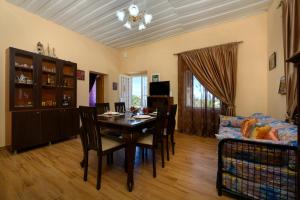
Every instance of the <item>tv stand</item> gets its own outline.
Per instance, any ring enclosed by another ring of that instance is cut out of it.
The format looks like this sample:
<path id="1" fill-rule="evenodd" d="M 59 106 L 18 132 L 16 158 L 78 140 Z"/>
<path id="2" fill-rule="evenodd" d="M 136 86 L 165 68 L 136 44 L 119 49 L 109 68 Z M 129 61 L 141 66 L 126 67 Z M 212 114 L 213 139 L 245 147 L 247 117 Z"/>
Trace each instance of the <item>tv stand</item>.
<path id="1" fill-rule="evenodd" d="M 147 99 L 147 107 L 152 109 L 156 109 L 159 106 L 163 104 L 164 105 L 168 106 L 168 107 L 173 104 L 174 104 L 174 98 L 169 96 L 162 96 L 158 95 L 154 95 L 152 96 L 148 96 Z"/>

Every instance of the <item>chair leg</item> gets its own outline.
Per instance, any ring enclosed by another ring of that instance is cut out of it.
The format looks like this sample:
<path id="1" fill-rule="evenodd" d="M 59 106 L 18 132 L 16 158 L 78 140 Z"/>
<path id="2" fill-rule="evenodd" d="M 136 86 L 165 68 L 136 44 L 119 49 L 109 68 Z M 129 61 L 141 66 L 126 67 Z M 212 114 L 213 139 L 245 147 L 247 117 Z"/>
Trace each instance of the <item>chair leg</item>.
<path id="1" fill-rule="evenodd" d="M 164 160 L 164 143 L 162 138 L 161 143 L 161 151 L 162 163 L 162 167 L 163 169 L 165 165 Z"/>
<path id="2" fill-rule="evenodd" d="M 111 154 L 111 164 L 113 164 L 114 163 L 113 154 L 112 152 Z"/>
<path id="3" fill-rule="evenodd" d="M 155 179 L 156 175 L 156 158 L 155 151 L 155 147 L 153 147 L 152 150 L 152 154 L 153 168 L 153 176 Z"/>
<path id="4" fill-rule="evenodd" d="M 125 172 L 127 172 L 127 152 L 125 147 L 124 153 L 125 151 L 125 155 L 124 166 Z"/>
<path id="5" fill-rule="evenodd" d="M 167 157 L 167 161 L 169 161 L 169 139 L 168 141 L 169 136 L 167 134 L 166 139 L 166 143 Z"/>
<path id="6" fill-rule="evenodd" d="M 147 161 L 148 153 L 148 149 L 146 147 L 145 151 L 145 155 Z"/>
<path id="7" fill-rule="evenodd" d="M 175 148 L 174 135 L 171 135 L 171 139 L 172 149 L 172 153 L 174 156 L 175 152 Z"/>
<path id="8" fill-rule="evenodd" d="M 85 161 L 84 157 L 83 159 L 80 163 L 81 168 L 84 168 Z"/>
<path id="9" fill-rule="evenodd" d="M 102 168 L 102 155 L 98 155 L 98 163 L 97 178 L 97 183 L 96 188 L 98 191 L 101 187 L 101 182 Z"/>
<path id="10" fill-rule="evenodd" d="M 88 165 L 88 152 L 89 151 L 85 152 L 84 167 L 84 181 L 87 181 Z"/>
<path id="11" fill-rule="evenodd" d="M 144 149 L 145 148 L 141 147 L 142 159 L 143 163 L 144 161 Z"/>
<path id="12" fill-rule="evenodd" d="M 110 163 L 109 156 L 109 154 L 106 155 L 107 161 L 107 165 L 111 164 Z"/>

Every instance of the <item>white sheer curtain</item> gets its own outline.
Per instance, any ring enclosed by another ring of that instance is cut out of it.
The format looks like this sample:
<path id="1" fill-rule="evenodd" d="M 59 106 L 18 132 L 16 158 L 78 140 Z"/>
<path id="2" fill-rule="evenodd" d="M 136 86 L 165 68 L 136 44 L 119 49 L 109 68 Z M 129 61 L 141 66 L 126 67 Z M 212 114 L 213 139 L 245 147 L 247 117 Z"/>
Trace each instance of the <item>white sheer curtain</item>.
<path id="1" fill-rule="evenodd" d="M 126 110 L 127 110 L 131 107 L 132 93 L 132 78 L 130 76 L 124 75 L 120 75 L 119 80 L 119 98 L 120 102 L 125 102 Z"/>

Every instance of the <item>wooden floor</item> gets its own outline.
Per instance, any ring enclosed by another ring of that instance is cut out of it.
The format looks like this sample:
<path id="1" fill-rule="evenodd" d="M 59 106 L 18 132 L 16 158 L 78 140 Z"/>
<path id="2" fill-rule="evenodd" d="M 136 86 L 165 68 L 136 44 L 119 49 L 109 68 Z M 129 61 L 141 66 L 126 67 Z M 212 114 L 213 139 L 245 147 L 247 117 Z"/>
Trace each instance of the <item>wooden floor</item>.
<path id="1" fill-rule="evenodd" d="M 159 154 L 157 156 L 157 178 L 152 178 L 152 165 L 150 151 L 148 154 L 148 159 L 142 162 L 140 153 L 138 150 L 134 175 L 135 183 L 133 192 L 128 192 L 126 186 L 126 179 L 127 175 L 123 168 L 124 152 L 121 151 L 114 155 L 114 164 L 108 167 L 104 161 L 102 180 L 102 187 L 100 191 L 96 190 L 95 186 L 96 182 L 96 154 L 92 153 L 90 157 L 89 173 L 87 182 L 82 181 L 83 171 L 79 164 L 82 158 L 82 150 L 79 138 L 28 151 L 14 155 L 4 150 L 0 151 L 0 200 L 13 199 L 26 199 L 30 200 L 39 199 L 116 199 L 120 200 L 127 199 L 140 199 L 144 200 L 151 199 L 170 199 L 174 200 L 179 199 L 226 199 L 226 197 L 219 198 L 215 188 L 217 157 L 217 143 L 215 139 L 204 138 L 181 134 L 176 134 L 176 152 L 166 164 L 165 168 L 161 168 L 161 162 Z"/>

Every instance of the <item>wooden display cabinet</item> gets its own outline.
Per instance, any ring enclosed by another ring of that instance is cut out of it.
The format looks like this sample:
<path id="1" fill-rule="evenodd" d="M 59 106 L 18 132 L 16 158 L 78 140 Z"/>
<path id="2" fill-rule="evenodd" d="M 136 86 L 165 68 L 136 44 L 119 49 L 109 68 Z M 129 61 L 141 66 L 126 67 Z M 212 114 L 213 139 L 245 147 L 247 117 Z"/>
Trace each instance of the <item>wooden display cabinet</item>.
<path id="1" fill-rule="evenodd" d="M 11 150 L 16 151 L 42 144 L 69 138 L 77 134 L 79 129 L 79 113 L 76 107 L 77 103 L 76 98 L 77 94 L 76 73 L 77 67 L 76 63 L 46 56 L 14 48 L 8 48 L 8 59 L 7 66 L 9 69 L 9 110 L 11 113 L 11 118 L 12 124 L 10 136 L 11 140 Z"/>

